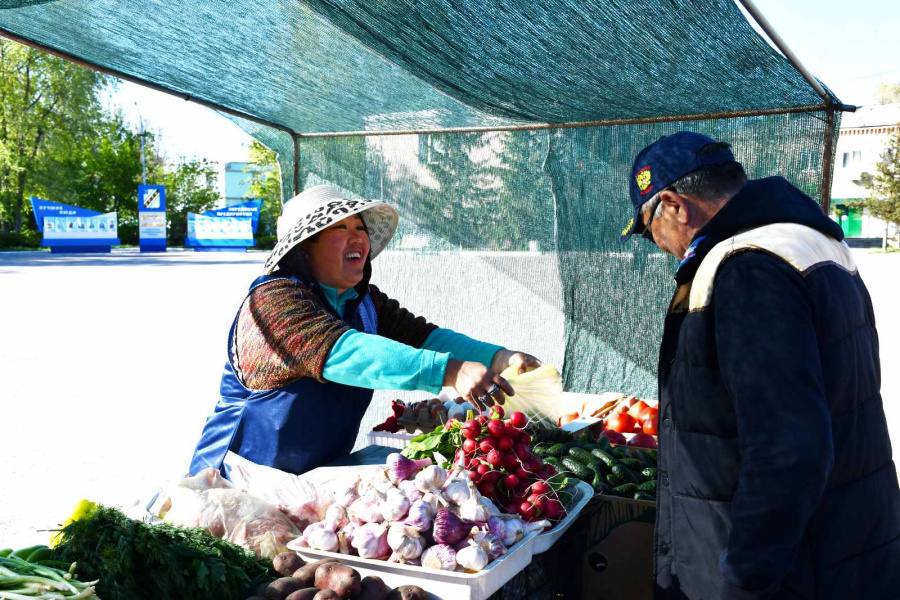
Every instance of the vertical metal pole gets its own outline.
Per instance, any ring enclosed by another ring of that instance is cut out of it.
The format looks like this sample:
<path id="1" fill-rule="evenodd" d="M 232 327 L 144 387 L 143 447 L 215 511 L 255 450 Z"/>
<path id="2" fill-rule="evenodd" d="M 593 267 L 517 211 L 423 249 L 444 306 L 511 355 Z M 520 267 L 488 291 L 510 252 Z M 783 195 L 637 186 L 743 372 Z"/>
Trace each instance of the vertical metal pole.
<path id="1" fill-rule="evenodd" d="M 146 186 L 146 172 L 145 149 L 145 134 L 142 116 L 140 112 L 136 101 L 135 106 L 138 113 L 139 118 L 140 130 L 140 146 L 141 152 L 142 174 L 142 184 Z"/>
<path id="2" fill-rule="evenodd" d="M 833 105 L 829 105 L 826 109 L 826 126 L 824 144 L 823 169 L 822 178 L 822 209 L 825 215 L 829 215 L 830 208 L 834 150 L 835 140 L 835 111 Z"/>
<path id="3" fill-rule="evenodd" d="M 293 176 L 293 194 L 290 196 L 294 196 L 300 193 L 300 154 L 299 135 L 292 132 L 293 146 L 294 151 L 293 162 L 294 169 Z"/>

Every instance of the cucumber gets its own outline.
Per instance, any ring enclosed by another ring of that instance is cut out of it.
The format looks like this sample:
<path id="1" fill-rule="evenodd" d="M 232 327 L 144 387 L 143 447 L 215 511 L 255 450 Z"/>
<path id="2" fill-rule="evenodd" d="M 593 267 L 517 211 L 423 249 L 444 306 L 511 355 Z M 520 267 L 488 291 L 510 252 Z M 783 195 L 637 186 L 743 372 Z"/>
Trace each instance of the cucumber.
<path id="1" fill-rule="evenodd" d="M 616 462 L 613 456 L 601 449 L 596 449 L 591 451 L 591 454 L 603 462 L 607 467 L 611 468 Z"/>
<path id="2" fill-rule="evenodd" d="M 565 448 L 564 444 L 558 443 L 549 447 L 547 451 L 547 456 L 553 456 L 557 457 L 561 456 L 564 452 Z"/>
<path id="3" fill-rule="evenodd" d="M 632 471 L 628 467 L 621 464 L 616 464 L 611 468 L 611 472 L 628 482 L 636 484 L 640 482 L 640 478 Z"/>
<path id="4" fill-rule="evenodd" d="M 609 486 L 615 488 L 628 482 L 622 477 L 612 472 L 611 472 L 605 476 L 605 480 Z"/>
<path id="5" fill-rule="evenodd" d="M 586 450 L 579 447 L 569 448 L 567 454 L 582 462 L 593 459 L 594 458 L 589 451 Z"/>
<path id="6" fill-rule="evenodd" d="M 601 448 L 599 449 L 608 450 L 611 446 L 609 439 L 606 437 L 602 437 L 597 441 L 597 445 Z"/>
<path id="7" fill-rule="evenodd" d="M 550 456 L 548 455 L 541 458 L 545 464 L 550 464 L 558 470 L 560 465 L 558 457 Z"/>
<path id="8" fill-rule="evenodd" d="M 633 458 L 622 458 L 619 462 L 633 471 L 637 472 L 641 472 L 642 469 L 645 468 L 643 464 L 639 459 Z"/>
<path id="9" fill-rule="evenodd" d="M 656 498 L 655 494 L 651 494 L 640 490 L 634 493 L 633 499 L 638 500 L 642 500 L 646 501 L 655 502 Z"/>
<path id="10" fill-rule="evenodd" d="M 638 485 L 638 490 L 654 494 L 655 495 L 657 488 L 657 483 L 655 479 L 651 480 Z"/>
<path id="11" fill-rule="evenodd" d="M 590 459 L 583 461 L 586 466 L 593 471 L 599 475 L 604 475 L 609 472 L 609 468 L 601 461 L 592 455 L 591 455 Z"/>
<path id="12" fill-rule="evenodd" d="M 619 459 L 629 459 L 633 458 L 633 455 L 627 447 L 619 445 L 611 448 L 610 453 L 611 454 Z"/>
<path id="13" fill-rule="evenodd" d="M 649 467 L 642 470 L 641 474 L 649 480 L 655 481 L 657 478 L 657 470 L 655 467 L 651 468 Z"/>
<path id="14" fill-rule="evenodd" d="M 590 469 L 589 469 L 582 463 L 573 457 L 569 456 L 561 458 L 561 464 L 570 471 L 578 478 L 583 480 L 588 479 L 592 479 L 594 475 Z"/>
<path id="15" fill-rule="evenodd" d="M 608 492 L 609 487 L 603 480 L 602 475 L 596 474 L 591 483 L 592 487 L 596 493 L 600 494 Z"/>
<path id="16" fill-rule="evenodd" d="M 635 453 L 640 461 L 642 462 L 644 467 L 649 468 L 656 468 L 656 461 L 646 450 L 642 449 L 636 449 Z"/>
<path id="17" fill-rule="evenodd" d="M 615 495 L 623 497 L 633 497 L 638 490 L 636 485 L 632 483 L 627 483 L 622 485 L 614 487 L 610 492 Z"/>
<path id="18" fill-rule="evenodd" d="M 547 454 L 548 448 L 548 447 L 539 445 L 534 447 L 533 446 L 532 453 L 537 456 L 542 457 Z"/>

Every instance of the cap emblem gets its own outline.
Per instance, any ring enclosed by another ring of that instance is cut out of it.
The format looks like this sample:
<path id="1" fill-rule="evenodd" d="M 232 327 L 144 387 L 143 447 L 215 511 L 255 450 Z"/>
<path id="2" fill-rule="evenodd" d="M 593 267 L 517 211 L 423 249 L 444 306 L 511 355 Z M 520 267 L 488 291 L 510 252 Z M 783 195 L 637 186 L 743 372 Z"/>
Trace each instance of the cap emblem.
<path id="1" fill-rule="evenodd" d="M 632 229 L 634 225 L 634 218 L 631 218 L 628 222 L 626 226 L 623 230 L 620 236 L 624 236 L 628 234 Z"/>
<path id="2" fill-rule="evenodd" d="M 648 165 L 639 170 L 636 176 L 636 182 L 641 195 L 645 195 L 653 189 L 651 182 L 652 176 L 651 171 L 651 167 Z"/>

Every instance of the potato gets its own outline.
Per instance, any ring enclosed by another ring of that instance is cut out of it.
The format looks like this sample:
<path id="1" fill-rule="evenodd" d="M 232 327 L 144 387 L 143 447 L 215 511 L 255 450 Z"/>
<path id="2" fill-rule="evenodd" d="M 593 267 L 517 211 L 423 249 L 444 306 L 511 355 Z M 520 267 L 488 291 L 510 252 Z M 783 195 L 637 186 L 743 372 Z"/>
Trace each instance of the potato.
<path id="1" fill-rule="evenodd" d="M 428 600 L 428 595 L 421 587 L 410 585 L 405 585 L 393 589 L 388 595 L 386 600 Z"/>
<path id="2" fill-rule="evenodd" d="M 303 584 L 303 582 L 292 577 L 283 577 L 274 581 L 267 586 L 265 593 L 266 600 L 283 600 L 293 592 L 300 590 L 309 586 Z"/>
<path id="3" fill-rule="evenodd" d="M 333 558 L 327 558 L 305 565 L 293 573 L 292 577 L 300 580 L 305 583 L 304 587 L 314 587 L 316 569 L 323 564 L 334 562 L 338 561 Z"/>
<path id="4" fill-rule="evenodd" d="M 325 589 L 320 591 L 314 596 L 313 600 L 341 600 L 341 597 L 334 591 L 329 589 Z"/>
<path id="5" fill-rule="evenodd" d="M 329 589 L 335 591 L 342 599 L 347 599 L 358 594 L 361 588 L 361 577 L 359 573 L 350 567 L 335 562 L 322 564 L 316 569 L 315 578 L 315 586 L 322 590 Z"/>
<path id="6" fill-rule="evenodd" d="M 319 592 L 321 591 L 317 588 L 314 587 L 304 588 L 304 589 L 293 592 L 284 599 L 286 600 L 314 600 Z"/>
<path id="7" fill-rule="evenodd" d="M 275 571 L 284 577 L 290 577 L 293 573 L 306 564 L 295 552 L 287 551 L 276 556 L 273 560 L 273 564 Z"/>
<path id="8" fill-rule="evenodd" d="M 366 576 L 361 581 L 361 591 L 355 600 L 386 600 L 388 589 L 381 578 L 374 576 Z"/>

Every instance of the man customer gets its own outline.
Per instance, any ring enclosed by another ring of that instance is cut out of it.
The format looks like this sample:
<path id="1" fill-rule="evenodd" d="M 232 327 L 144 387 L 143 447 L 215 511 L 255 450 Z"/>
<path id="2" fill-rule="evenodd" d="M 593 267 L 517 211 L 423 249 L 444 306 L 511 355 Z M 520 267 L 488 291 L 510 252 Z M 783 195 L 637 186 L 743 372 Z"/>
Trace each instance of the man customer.
<path id="1" fill-rule="evenodd" d="M 815 202 L 780 176 L 750 181 L 728 145 L 692 131 L 662 137 L 636 155 L 629 184 L 634 217 L 622 233 L 623 242 L 638 233 L 681 261 L 675 276 L 677 286 L 665 322 L 659 362 L 660 444 L 655 561 L 657 597 L 696 600 L 786 598 L 847 600 L 900 598 L 900 494 L 880 391 L 879 348 L 871 300 L 838 225 L 825 216 Z"/>

